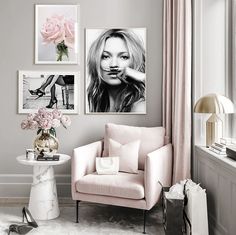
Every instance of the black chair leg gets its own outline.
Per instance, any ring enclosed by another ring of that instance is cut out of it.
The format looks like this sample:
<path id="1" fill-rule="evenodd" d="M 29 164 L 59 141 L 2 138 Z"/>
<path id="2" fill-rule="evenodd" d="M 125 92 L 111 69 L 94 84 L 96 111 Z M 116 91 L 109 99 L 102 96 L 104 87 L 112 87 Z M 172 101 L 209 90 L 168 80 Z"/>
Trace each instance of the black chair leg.
<path id="1" fill-rule="evenodd" d="M 69 88 L 66 84 L 65 88 L 66 102 L 66 109 L 69 109 Z"/>
<path id="2" fill-rule="evenodd" d="M 143 227 L 143 234 L 146 234 L 146 229 L 145 231 L 146 227 L 146 216 L 147 210 L 143 210 L 143 220 L 144 218 Z"/>
<path id="3" fill-rule="evenodd" d="M 79 223 L 79 219 L 78 221 L 79 217 L 79 205 L 80 201 L 76 200 L 76 223 Z"/>

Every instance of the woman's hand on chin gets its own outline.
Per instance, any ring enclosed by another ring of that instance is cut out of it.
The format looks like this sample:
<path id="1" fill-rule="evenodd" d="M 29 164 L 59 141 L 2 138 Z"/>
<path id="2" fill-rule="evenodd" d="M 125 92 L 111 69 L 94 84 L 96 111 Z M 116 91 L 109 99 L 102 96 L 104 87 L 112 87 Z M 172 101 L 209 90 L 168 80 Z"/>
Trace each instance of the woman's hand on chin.
<path id="1" fill-rule="evenodd" d="M 125 75 L 135 80 L 136 81 L 141 82 L 145 82 L 146 76 L 146 74 L 139 71 L 133 69 L 129 67 L 126 67 L 124 71 L 126 71 L 123 73 L 127 74 Z"/>
<path id="2" fill-rule="evenodd" d="M 122 70 L 122 71 L 117 74 L 117 77 L 123 82 L 127 84 L 128 83 L 126 79 L 127 76 L 132 79 L 138 82 L 144 82 L 145 84 L 146 74 L 139 71 L 133 69 L 129 67 L 127 67 Z"/>

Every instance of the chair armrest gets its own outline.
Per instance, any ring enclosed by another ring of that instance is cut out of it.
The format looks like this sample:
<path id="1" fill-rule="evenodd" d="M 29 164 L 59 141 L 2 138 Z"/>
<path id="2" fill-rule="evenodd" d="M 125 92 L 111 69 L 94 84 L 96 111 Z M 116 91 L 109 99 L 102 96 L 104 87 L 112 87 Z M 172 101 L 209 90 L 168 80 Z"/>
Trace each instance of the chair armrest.
<path id="1" fill-rule="evenodd" d="M 72 175 L 71 179 L 72 183 L 72 196 L 75 191 L 75 183 L 82 177 L 95 171 L 95 161 L 96 157 L 100 157 L 102 153 L 102 151 L 103 141 L 99 141 L 83 146 L 74 149 L 72 158 L 71 163 L 71 171 Z"/>
<path id="2" fill-rule="evenodd" d="M 157 202 L 159 199 L 161 191 L 161 187 L 158 183 L 159 180 L 161 182 L 163 186 L 170 186 L 171 184 L 172 172 L 172 144 L 168 144 L 148 154 L 145 161 L 144 183 L 145 185 L 145 196 L 147 205 L 147 209 L 151 209 Z"/>

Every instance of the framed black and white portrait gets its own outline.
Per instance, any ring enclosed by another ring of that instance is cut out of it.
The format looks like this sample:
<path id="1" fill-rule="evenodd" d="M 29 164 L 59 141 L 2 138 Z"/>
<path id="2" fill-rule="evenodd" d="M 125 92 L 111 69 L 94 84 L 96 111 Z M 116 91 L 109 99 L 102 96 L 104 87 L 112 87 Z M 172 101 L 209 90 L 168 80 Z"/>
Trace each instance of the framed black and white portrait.
<path id="1" fill-rule="evenodd" d="M 43 107 L 50 109 L 56 108 L 60 110 L 64 113 L 70 114 L 74 114 L 78 113 L 78 87 L 79 73 L 75 72 L 63 72 L 41 71 L 18 71 L 18 113 L 29 113 L 34 112 Z"/>
<path id="2" fill-rule="evenodd" d="M 86 113 L 89 114 L 97 113 L 124 114 L 146 114 L 146 28 L 134 28 L 124 29 L 112 28 L 110 29 L 86 29 L 86 100 Z"/>

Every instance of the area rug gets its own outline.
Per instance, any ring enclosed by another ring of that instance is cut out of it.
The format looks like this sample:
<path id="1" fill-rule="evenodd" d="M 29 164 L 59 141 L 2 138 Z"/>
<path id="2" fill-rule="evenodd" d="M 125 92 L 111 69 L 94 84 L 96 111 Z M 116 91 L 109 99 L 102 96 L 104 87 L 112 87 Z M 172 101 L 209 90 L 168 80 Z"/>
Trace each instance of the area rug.
<path id="1" fill-rule="evenodd" d="M 79 214 L 79 224 L 75 223 L 75 207 L 60 207 L 60 216 L 55 219 L 47 221 L 37 221 L 39 227 L 32 230 L 27 235 L 101 235 L 119 235 L 123 234 L 127 235 L 142 234 L 143 228 L 143 215 L 142 210 L 112 206 L 108 206 L 106 205 L 81 203 Z M 0 235 L 7 234 L 9 225 L 13 223 L 18 223 L 22 222 L 22 217 L 21 213 L 22 207 L 0 207 Z M 147 234 L 164 235 L 164 232 L 162 224 L 162 214 L 161 207 L 155 207 L 147 214 L 146 229 Z"/>

